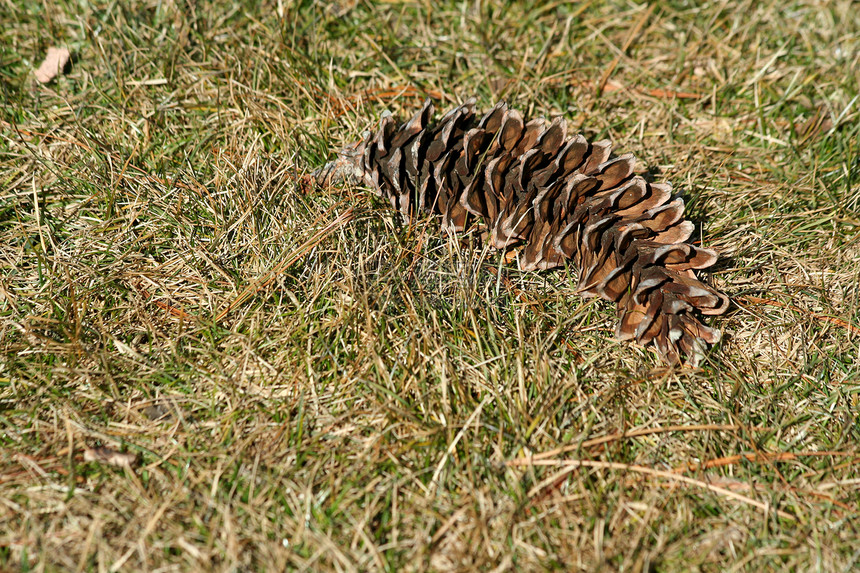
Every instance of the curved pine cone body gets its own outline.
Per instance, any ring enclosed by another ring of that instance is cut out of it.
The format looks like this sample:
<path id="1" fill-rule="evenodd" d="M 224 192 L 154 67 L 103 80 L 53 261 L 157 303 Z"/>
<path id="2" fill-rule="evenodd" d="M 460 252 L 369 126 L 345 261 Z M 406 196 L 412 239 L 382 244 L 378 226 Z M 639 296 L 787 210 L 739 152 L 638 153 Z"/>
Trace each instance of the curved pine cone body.
<path id="1" fill-rule="evenodd" d="M 550 269 L 571 262 L 579 269 L 578 292 L 587 297 L 597 296 L 618 304 L 617 336 L 646 344 L 653 341 L 659 354 L 670 364 L 684 358 L 697 365 L 707 345 L 719 341 L 721 332 L 701 324 L 696 313 L 715 315 L 725 312 L 729 298 L 697 280 L 694 270 L 708 268 L 717 260 L 716 252 L 686 243 L 695 227 L 683 218 L 684 201 L 673 194 L 670 184 L 652 184 L 633 174 L 634 158 L 630 153 L 610 159 L 611 143 L 605 140 L 590 143 L 581 135 L 568 136 L 564 119 L 525 121 L 520 113 L 501 102 L 481 116 L 476 114 L 474 97 L 432 123 L 433 106 L 429 99 L 408 122 L 400 124 L 389 114 L 383 116 L 376 131 L 341 152 L 337 160 L 315 174 L 326 182 L 348 178 L 365 183 L 386 199 L 407 219 L 428 211 L 440 215 L 444 228 L 453 233 L 477 227 L 490 245 L 501 250 L 522 245 L 518 263 L 523 270 Z"/>

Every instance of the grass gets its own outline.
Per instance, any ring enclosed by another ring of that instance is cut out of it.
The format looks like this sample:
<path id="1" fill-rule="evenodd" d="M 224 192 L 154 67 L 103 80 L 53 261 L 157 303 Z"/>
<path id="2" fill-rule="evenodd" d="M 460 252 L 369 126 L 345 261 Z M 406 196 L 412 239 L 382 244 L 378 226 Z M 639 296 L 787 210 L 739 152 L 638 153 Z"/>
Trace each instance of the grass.
<path id="1" fill-rule="evenodd" d="M 852 2 L 688 3 L 585 2 L 524 9 L 524 3 L 454 2 L 11 2 L 0 13 L 0 499 L 0 568 L 24 570 L 404 570 L 849 571 L 860 565 L 860 493 L 858 489 L 860 378 L 860 19 Z M 613 309 L 575 296 L 571 272 L 521 273 L 491 252 L 446 239 L 431 220 L 406 225 L 362 188 L 309 189 L 298 181 L 373 124 L 385 108 L 406 115 L 430 95 L 443 110 L 474 93 L 483 109 L 502 97 L 531 116 L 560 114 L 590 138 L 607 137 L 684 192 L 702 243 L 723 253 L 708 279 L 734 298 L 732 311 L 711 321 L 726 334 L 700 369 L 665 369 L 650 351 L 613 340 Z M 70 47 L 74 65 L 51 85 L 36 85 L 31 73 L 52 44 Z M 125 468 L 84 456 L 99 446 L 135 455 L 137 462 Z"/>

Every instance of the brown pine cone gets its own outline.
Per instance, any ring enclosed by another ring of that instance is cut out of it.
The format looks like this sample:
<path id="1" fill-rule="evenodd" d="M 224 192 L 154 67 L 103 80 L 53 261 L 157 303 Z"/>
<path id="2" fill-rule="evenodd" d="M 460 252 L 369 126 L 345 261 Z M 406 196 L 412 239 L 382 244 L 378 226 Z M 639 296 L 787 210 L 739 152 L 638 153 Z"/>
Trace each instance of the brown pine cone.
<path id="1" fill-rule="evenodd" d="M 579 271 L 578 292 L 587 297 L 597 296 L 617 303 L 619 320 L 615 335 L 644 345 L 653 341 L 659 354 L 670 364 L 685 358 L 696 366 L 708 345 L 720 341 L 720 331 L 701 324 L 696 314 L 719 315 L 728 308 L 728 297 L 697 280 L 694 270 L 713 266 L 718 254 L 686 243 L 695 227 L 683 218 L 684 201 L 673 194 L 670 184 L 653 184 L 632 173 L 635 159 L 630 153 L 610 159 L 611 143 L 605 140 L 590 143 L 579 133 L 569 137 L 564 119 L 525 121 L 520 113 L 501 102 L 482 116 L 476 115 L 474 97 L 432 123 L 434 107 L 429 99 L 407 123 L 399 123 L 389 114 L 384 114 L 376 130 L 340 152 L 336 160 L 313 174 L 324 184 L 347 179 L 364 184 L 388 200 L 406 219 L 427 212 L 441 215 L 443 228 L 454 233 L 477 227 L 492 247 L 503 249 L 520 246 L 519 265 L 524 270 L 549 269 L 572 262 Z"/>

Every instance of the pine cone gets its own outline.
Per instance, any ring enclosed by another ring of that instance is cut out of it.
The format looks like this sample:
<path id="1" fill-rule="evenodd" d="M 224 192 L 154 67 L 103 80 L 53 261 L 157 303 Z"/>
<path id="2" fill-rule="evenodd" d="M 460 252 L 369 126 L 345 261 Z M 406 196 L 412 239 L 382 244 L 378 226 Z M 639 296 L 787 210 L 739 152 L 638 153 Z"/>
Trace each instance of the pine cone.
<path id="1" fill-rule="evenodd" d="M 376 131 L 341 151 L 337 159 L 314 174 L 323 184 L 347 180 L 363 183 L 388 200 L 407 219 L 428 212 L 440 215 L 444 229 L 454 233 L 476 228 L 493 248 L 504 249 L 520 246 L 519 265 L 523 270 L 550 269 L 571 262 L 579 269 L 578 292 L 587 297 L 598 296 L 618 304 L 617 336 L 644 344 L 653 342 L 659 354 L 670 364 L 684 357 L 696 366 L 708 345 L 720 341 L 720 331 L 703 325 L 695 314 L 719 315 L 727 309 L 728 297 L 697 280 L 694 270 L 710 267 L 717 260 L 716 252 L 686 243 L 695 227 L 683 218 L 684 201 L 673 194 L 670 184 L 652 184 L 633 174 L 634 158 L 630 153 L 610 159 L 611 145 L 607 140 L 590 143 L 580 134 L 568 137 L 564 119 L 524 121 L 522 115 L 501 102 L 479 118 L 473 97 L 432 124 L 433 104 L 428 100 L 408 122 L 400 124 L 388 113 L 383 115 Z"/>

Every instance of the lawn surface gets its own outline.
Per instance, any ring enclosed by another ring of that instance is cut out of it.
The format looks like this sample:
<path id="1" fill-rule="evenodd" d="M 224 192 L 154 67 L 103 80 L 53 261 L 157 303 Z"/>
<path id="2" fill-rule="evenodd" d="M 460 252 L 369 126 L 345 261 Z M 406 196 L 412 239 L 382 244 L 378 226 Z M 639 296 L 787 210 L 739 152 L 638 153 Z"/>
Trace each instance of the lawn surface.
<path id="1" fill-rule="evenodd" d="M 581 3 L 424 2 L 54 1 L 5 0 L 0 12 L 0 569 L 43 570 L 586 571 L 851 571 L 860 567 L 860 14 L 850 1 Z M 574 270 L 524 274 L 493 252 L 446 237 L 433 219 L 404 223 L 362 186 L 306 186 L 301 179 L 374 124 L 384 110 L 409 115 L 429 96 L 442 111 L 475 93 L 483 110 L 502 98 L 531 117 L 560 115 L 590 139 L 611 138 L 618 152 L 635 152 L 642 167 L 683 192 L 701 244 L 721 251 L 721 261 L 704 278 L 733 297 L 728 314 L 708 320 L 725 334 L 698 369 L 663 367 L 651 350 L 615 340 L 613 306 L 576 296 Z M 38 85 L 33 73 L 51 46 L 69 47 L 74 61 L 56 81 Z"/>

